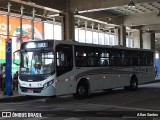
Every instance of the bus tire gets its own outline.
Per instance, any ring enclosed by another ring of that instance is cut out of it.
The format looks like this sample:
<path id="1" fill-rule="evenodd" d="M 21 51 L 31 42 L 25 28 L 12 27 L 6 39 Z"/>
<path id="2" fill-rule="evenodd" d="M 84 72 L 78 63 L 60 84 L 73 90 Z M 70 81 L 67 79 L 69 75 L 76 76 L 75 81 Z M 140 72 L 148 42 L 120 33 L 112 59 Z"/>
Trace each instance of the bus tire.
<path id="1" fill-rule="evenodd" d="M 77 87 L 76 93 L 73 94 L 73 96 L 77 99 L 83 99 L 88 97 L 88 87 L 87 83 L 83 82 L 80 82 Z"/>
<path id="2" fill-rule="evenodd" d="M 138 89 L 138 80 L 136 76 L 132 76 L 130 82 L 130 86 L 125 86 L 124 89 L 128 91 L 133 91 Z"/>
<path id="3" fill-rule="evenodd" d="M 136 78 L 135 76 L 131 78 L 130 85 L 130 90 L 133 91 L 138 89 L 138 83 L 137 76 Z"/>

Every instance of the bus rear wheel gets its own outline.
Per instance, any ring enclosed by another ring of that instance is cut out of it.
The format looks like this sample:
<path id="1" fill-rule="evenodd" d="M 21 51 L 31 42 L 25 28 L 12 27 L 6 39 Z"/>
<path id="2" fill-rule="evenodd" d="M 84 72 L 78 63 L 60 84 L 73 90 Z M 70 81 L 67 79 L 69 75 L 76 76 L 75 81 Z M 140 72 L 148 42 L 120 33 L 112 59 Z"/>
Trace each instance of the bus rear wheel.
<path id="1" fill-rule="evenodd" d="M 127 90 L 133 91 L 138 89 L 138 83 L 137 76 L 136 78 L 135 76 L 131 78 L 130 82 L 130 86 L 125 86 L 124 89 Z"/>
<path id="2" fill-rule="evenodd" d="M 72 95 L 77 99 L 83 99 L 88 97 L 88 85 L 85 83 L 82 82 L 78 84 L 77 89 L 75 94 Z"/>
<path id="3" fill-rule="evenodd" d="M 138 81 L 136 77 L 133 77 L 131 80 L 130 86 L 130 90 L 133 90 L 131 91 L 136 90 L 138 89 Z"/>

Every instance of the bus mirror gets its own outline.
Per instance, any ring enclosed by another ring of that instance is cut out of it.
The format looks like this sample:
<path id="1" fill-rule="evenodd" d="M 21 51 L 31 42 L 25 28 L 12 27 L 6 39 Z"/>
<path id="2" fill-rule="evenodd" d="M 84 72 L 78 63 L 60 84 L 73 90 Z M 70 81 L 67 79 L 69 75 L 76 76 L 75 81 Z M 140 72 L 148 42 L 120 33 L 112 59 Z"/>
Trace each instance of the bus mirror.
<path id="1" fill-rule="evenodd" d="M 19 66 L 20 62 L 20 50 L 16 50 L 18 51 L 13 52 L 13 63 L 18 66 Z"/>

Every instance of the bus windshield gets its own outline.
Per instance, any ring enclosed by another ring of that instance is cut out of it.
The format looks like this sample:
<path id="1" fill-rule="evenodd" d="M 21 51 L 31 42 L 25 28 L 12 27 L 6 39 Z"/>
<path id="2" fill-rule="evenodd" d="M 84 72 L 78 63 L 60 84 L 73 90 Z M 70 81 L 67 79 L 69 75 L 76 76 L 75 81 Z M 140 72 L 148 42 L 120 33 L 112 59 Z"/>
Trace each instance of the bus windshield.
<path id="1" fill-rule="evenodd" d="M 33 51 L 35 52 L 31 51 L 33 52 L 21 52 L 21 57 L 20 72 L 22 74 L 46 74 L 54 72 L 54 56 L 53 51 Z"/>

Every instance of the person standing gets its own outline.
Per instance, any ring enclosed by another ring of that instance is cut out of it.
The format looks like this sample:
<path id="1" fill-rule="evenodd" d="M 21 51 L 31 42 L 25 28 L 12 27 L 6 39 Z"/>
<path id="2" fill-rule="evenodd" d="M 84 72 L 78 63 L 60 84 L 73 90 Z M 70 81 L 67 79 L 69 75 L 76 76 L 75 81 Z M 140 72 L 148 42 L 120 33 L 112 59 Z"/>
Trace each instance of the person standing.
<path id="1" fill-rule="evenodd" d="M 12 83 L 13 81 L 13 90 L 15 90 L 15 92 L 18 88 L 18 71 L 16 71 L 16 73 L 14 75 L 12 81 L 13 79 Z"/>

